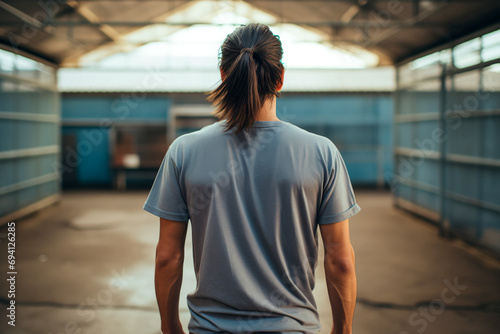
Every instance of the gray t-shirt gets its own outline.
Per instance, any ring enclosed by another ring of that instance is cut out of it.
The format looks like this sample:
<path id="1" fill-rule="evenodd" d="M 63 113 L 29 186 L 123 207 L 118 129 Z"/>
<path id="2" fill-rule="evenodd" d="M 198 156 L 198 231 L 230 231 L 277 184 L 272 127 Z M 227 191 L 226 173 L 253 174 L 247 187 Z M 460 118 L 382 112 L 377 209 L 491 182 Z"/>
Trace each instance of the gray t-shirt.
<path id="1" fill-rule="evenodd" d="M 195 270 L 197 282 L 196 289 L 187 297 L 191 317 L 188 330 L 193 334 L 218 333 L 319 333 L 320 323 L 312 291 L 315 283 L 314 275 L 318 256 L 318 224 L 336 223 L 351 217 L 360 211 L 356 201 L 345 164 L 338 150 L 328 138 L 311 133 L 285 121 L 256 121 L 252 127 L 237 135 L 233 129 L 225 133 L 225 121 L 219 121 L 198 131 L 178 137 L 168 149 L 144 208 L 148 212 L 166 219 L 180 221 L 191 221 Z"/>

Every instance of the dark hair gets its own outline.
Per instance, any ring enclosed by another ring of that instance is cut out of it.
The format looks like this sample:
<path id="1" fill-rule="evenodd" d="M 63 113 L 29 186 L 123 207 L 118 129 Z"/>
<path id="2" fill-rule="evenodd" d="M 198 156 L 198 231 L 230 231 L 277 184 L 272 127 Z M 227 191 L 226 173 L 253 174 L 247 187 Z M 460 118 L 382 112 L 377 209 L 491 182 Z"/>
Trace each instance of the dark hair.
<path id="1" fill-rule="evenodd" d="M 222 80 L 219 86 L 209 93 L 207 100 L 216 105 L 215 116 L 219 119 L 226 119 L 227 125 L 226 131 L 237 126 L 237 132 L 252 126 L 257 113 L 268 98 L 280 96 L 278 89 L 282 84 L 282 73 L 284 68 L 281 62 L 283 52 L 280 39 L 271 32 L 268 26 L 256 23 L 252 23 L 245 26 L 238 27 L 235 31 L 228 35 L 221 46 L 219 67 L 222 75 Z"/>

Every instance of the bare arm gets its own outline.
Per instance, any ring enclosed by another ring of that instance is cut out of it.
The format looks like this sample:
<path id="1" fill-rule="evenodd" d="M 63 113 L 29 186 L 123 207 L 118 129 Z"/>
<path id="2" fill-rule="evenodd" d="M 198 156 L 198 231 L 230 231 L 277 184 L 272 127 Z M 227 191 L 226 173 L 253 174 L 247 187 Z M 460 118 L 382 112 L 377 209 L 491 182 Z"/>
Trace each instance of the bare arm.
<path id="1" fill-rule="evenodd" d="M 352 322 L 356 299 L 357 290 L 356 285 L 355 262 L 354 251 L 350 241 L 349 230 L 349 219 L 336 223 L 320 225 L 321 232 L 325 250 L 325 260 L 324 262 L 327 286 L 333 317 L 334 326 L 331 333 L 334 334 L 352 334 Z"/>
<path id="2" fill-rule="evenodd" d="M 160 218 L 160 235 L 158 244 L 156 250 L 155 277 L 155 290 L 161 318 L 161 329 L 163 334 L 184 334 L 179 317 L 179 298 L 182 281 L 185 239 L 187 230 L 187 223 Z"/>

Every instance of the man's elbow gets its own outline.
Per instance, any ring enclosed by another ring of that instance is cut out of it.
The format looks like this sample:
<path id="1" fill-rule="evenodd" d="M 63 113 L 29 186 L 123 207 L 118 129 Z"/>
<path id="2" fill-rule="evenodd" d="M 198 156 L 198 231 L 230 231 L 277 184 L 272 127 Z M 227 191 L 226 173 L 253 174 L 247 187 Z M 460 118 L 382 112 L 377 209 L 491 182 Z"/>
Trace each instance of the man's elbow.
<path id="1" fill-rule="evenodd" d="M 175 268 L 182 267 L 184 258 L 184 255 L 182 251 L 165 251 L 157 250 L 156 259 L 155 263 L 157 268 Z"/>
<path id="2" fill-rule="evenodd" d="M 354 251 L 351 247 L 351 250 L 346 254 L 342 256 L 329 256 L 325 258 L 325 268 L 327 272 L 335 273 L 335 275 L 344 275 L 349 276 L 355 274 L 355 266 Z"/>
<path id="3" fill-rule="evenodd" d="M 351 261 L 337 261 L 333 262 L 325 262 L 325 266 L 327 274 L 330 273 L 335 274 L 335 276 L 350 276 L 355 274 L 355 267 L 353 262 Z"/>

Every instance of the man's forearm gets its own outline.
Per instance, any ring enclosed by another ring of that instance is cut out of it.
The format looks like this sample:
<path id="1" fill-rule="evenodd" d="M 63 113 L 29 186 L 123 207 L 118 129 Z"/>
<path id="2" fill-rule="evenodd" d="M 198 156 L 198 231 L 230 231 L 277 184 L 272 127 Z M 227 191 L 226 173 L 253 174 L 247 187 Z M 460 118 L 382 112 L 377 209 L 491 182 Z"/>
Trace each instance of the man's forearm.
<path id="1" fill-rule="evenodd" d="M 327 285 L 333 316 L 334 326 L 331 334 L 352 334 L 352 322 L 356 299 L 357 290 L 356 285 L 356 276 L 354 266 L 354 258 L 352 264 L 353 265 L 341 266 L 325 262 L 325 269 Z"/>
<path id="2" fill-rule="evenodd" d="M 182 281 L 182 259 L 175 261 L 157 262 L 155 269 L 155 286 L 156 296 L 159 308 L 161 320 L 161 329 L 163 334 L 180 334 L 184 333 L 179 318 L 179 299 Z"/>

